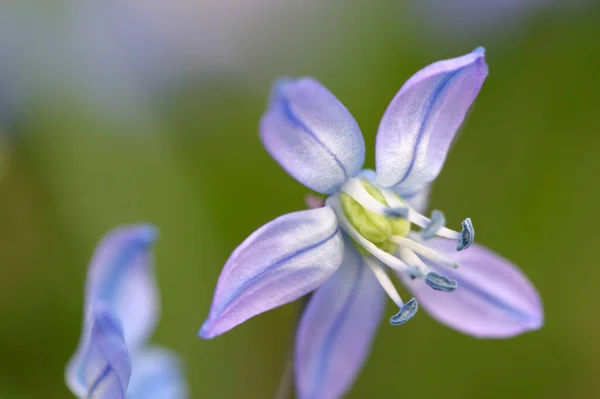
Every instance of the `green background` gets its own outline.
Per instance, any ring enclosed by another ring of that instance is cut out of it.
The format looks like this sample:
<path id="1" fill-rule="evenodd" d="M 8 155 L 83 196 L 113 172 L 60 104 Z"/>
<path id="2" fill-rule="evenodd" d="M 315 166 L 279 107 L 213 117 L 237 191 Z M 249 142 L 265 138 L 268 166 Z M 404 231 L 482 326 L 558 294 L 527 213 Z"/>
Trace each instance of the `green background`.
<path id="1" fill-rule="evenodd" d="M 424 312 L 400 329 L 382 324 L 371 355 L 348 398 L 600 398 L 600 315 L 598 311 L 600 190 L 600 6 L 578 11 L 545 11 L 529 15 L 521 23 L 461 36 L 434 35 L 422 21 L 402 17 L 405 9 L 389 1 L 355 2 L 326 6 L 297 36 L 285 35 L 286 24 L 275 24 L 271 35 L 289 41 L 288 51 L 271 53 L 265 48 L 241 74 L 198 79 L 172 88 L 153 103 L 153 123 L 107 118 L 79 102 L 76 90 L 30 92 L 14 135 L 3 137 L 0 147 L 0 398 L 70 398 L 63 376 L 65 364 L 75 349 L 80 333 L 84 279 L 88 262 L 99 238 L 118 224 L 146 221 L 156 224 L 162 233 L 156 248 L 156 269 L 162 297 L 162 318 L 152 341 L 176 350 L 184 360 L 193 398 L 268 398 L 275 394 L 293 324 L 294 304 L 258 316 L 212 341 L 202 341 L 196 334 L 208 311 L 216 279 L 228 255 L 249 233 L 276 216 L 303 208 L 306 189 L 284 173 L 262 148 L 256 131 L 272 79 L 280 75 L 313 75 L 322 82 L 350 109 L 364 132 L 367 149 L 367 166 L 373 166 L 375 131 L 388 102 L 409 76 L 431 62 L 464 54 L 481 44 L 486 47 L 490 74 L 433 190 L 430 207 L 444 210 L 450 225 L 457 226 L 466 215 L 475 221 L 477 240 L 518 264 L 536 285 L 543 299 L 546 323 L 543 329 L 508 340 L 477 340 L 439 325 Z M 391 300 L 386 313 L 393 313 Z"/>

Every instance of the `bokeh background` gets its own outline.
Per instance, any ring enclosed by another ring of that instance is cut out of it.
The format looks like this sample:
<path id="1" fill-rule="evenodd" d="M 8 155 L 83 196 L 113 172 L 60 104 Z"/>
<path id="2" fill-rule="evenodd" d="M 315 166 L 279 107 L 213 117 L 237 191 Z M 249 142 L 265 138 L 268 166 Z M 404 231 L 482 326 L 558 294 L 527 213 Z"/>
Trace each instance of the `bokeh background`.
<path id="1" fill-rule="evenodd" d="M 343 100 L 363 129 L 368 149 L 367 165 L 372 166 L 375 131 L 388 102 L 409 76 L 431 62 L 467 53 L 480 44 L 486 47 L 490 74 L 433 190 L 430 206 L 443 209 L 451 226 L 468 216 L 475 221 L 478 241 L 519 264 L 538 288 L 545 304 L 546 322 L 544 329 L 508 340 L 477 340 L 441 326 L 423 312 L 402 328 L 382 325 L 369 360 L 348 398 L 600 398 L 600 314 L 598 310 L 600 190 L 600 3 L 591 1 L 477 0 L 388 1 L 336 0 L 153 0 L 3 0 L 0 5 L 0 399 L 72 397 L 63 380 L 64 367 L 79 341 L 86 267 L 99 238 L 118 224 L 147 221 L 158 225 L 162 235 L 156 247 L 156 269 L 162 297 L 162 319 L 152 341 L 175 349 L 185 361 L 192 398 L 270 398 L 276 391 L 292 329 L 295 304 L 258 316 L 213 341 L 203 341 L 195 335 L 207 313 L 219 271 L 232 250 L 253 230 L 280 214 L 302 209 L 306 189 L 285 174 L 261 147 L 256 130 L 273 78 L 282 75 L 313 75 Z"/>

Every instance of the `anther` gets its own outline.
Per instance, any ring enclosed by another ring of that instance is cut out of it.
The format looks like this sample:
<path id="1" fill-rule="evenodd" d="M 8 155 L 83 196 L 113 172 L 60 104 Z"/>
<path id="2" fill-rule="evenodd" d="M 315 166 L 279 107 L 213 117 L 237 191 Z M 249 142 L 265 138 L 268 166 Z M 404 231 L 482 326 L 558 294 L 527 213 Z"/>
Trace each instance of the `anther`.
<path id="1" fill-rule="evenodd" d="M 396 326 L 401 325 L 405 323 L 411 319 L 417 313 L 418 309 L 418 304 L 417 299 L 413 298 L 405 303 L 400 309 L 398 313 L 390 318 L 390 324 Z"/>
<path id="2" fill-rule="evenodd" d="M 473 243 L 475 234 L 474 228 L 471 219 L 467 217 L 462 223 L 462 228 L 456 250 L 459 251 L 463 250 L 469 247 Z"/>
<path id="3" fill-rule="evenodd" d="M 414 280 L 418 278 L 422 278 L 423 276 L 423 274 L 418 266 L 414 265 L 409 265 L 408 268 L 407 274 L 411 280 Z"/>
<path id="4" fill-rule="evenodd" d="M 446 223 L 446 219 L 444 213 L 438 210 L 434 210 L 431 215 L 430 222 L 421 230 L 420 234 L 423 239 L 429 239 L 435 236 L 438 231 L 443 227 L 444 227 Z"/>
<path id="5" fill-rule="evenodd" d="M 409 212 L 408 208 L 402 207 L 398 207 L 396 208 L 390 208 L 386 209 L 385 213 L 387 217 L 402 218 L 407 218 L 409 213 Z"/>
<path id="6" fill-rule="evenodd" d="M 434 272 L 431 272 L 426 276 L 425 281 L 429 286 L 435 290 L 439 291 L 448 292 L 452 292 L 456 290 L 457 286 L 457 282 L 446 277 L 438 274 Z"/>

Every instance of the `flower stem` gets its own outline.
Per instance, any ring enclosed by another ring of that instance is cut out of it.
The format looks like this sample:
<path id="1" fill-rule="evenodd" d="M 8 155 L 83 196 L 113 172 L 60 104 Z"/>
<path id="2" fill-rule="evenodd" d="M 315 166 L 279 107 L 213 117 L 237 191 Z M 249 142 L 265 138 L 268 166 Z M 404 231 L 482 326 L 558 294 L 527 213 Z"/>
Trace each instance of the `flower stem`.
<path id="1" fill-rule="evenodd" d="M 293 376 L 294 372 L 294 358 L 295 336 L 296 330 L 303 312 L 311 296 L 310 294 L 299 299 L 296 309 L 296 314 L 294 318 L 290 340 L 286 354 L 283 370 L 274 399 L 289 399 L 294 397 L 294 380 Z"/>

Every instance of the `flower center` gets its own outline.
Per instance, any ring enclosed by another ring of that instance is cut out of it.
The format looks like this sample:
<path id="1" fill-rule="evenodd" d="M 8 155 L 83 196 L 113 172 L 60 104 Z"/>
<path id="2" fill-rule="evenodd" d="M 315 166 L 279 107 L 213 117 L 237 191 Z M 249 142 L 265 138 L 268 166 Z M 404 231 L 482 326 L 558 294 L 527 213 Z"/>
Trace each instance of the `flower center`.
<path id="1" fill-rule="evenodd" d="M 369 210 L 364 207 L 350 195 L 343 192 L 340 195 L 341 204 L 343 213 L 353 227 L 364 237 L 385 252 L 392 254 L 396 252 L 399 245 L 390 239 L 394 236 L 406 237 L 410 231 L 411 225 L 410 221 L 406 218 L 377 213 Z M 383 205 L 389 207 L 389 205 L 379 190 L 366 180 L 361 179 L 360 183 L 371 197 Z M 364 254 L 369 253 L 359 245 L 356 245 L 360 252 Z M 393 193 L 392 195 L 396 196 L 398 201 L 403 202 L 397 194 Z"/>
<path id="2" fill-rule="evenodd" d="M 470 219 L 464 219 L 460 233 L 445 227 L 445 217 L 441 211 L 433 211 L 430 219 L 415 210 L 395 192 L 387 188 L 379 186 L 363 178 L 352 178 L 345 182 L 340 193 L 327 198 L 327 205 L 333 209 L 341 226 L 364 257 L 365 263 L 372 271 L 383 288 L 401 310 L 389 322 L 396 325 L 402 324 L 414 316 L 418 308 L 416 300 L 412 299 L 408 303 L 403 302 L 382 265 L 386 265 L 397 272 L 402 273 L 413 279 L 420 278 L 435 291 L 453 292 L 457 287 L 457 282 L 435 272 L 430 269 L 426 262 L 457 269 L 458 263 L 445 255 L 426 245 L 427 240 L 435 236 L 457 240 L 457 251 L 464 250 L 472 244 L 474 237 L 474 230 Z M 421 228 L 420 232 L 410 232 L 413 224 Z"/>

